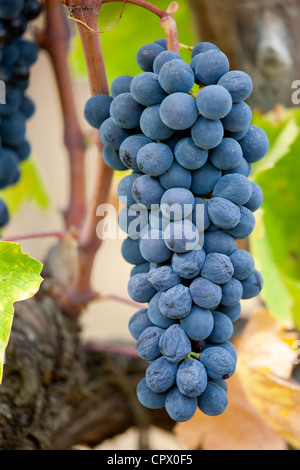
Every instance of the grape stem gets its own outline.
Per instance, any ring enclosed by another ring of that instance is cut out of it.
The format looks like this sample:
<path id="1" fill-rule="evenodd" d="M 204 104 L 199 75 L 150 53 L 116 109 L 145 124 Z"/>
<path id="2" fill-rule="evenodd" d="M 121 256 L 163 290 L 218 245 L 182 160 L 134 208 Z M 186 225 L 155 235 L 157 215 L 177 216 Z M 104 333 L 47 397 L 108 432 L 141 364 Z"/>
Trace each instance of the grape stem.
<path id="1" fill-rule="evenodd" d="M 198 360 L 200 360 L 201 354 L 202 353 L 198 353 L 192 352 L 188 354 L 185 358 L 185 359 L 194 358 Z"/>
<path id="2" fill-rule="evenodd" d="M 48 53 L 53 69 L 57 86 L 64 125 L 64 141 L 68 153 L 70 172 L 70 187 L 69 204 L 64 214 L 66 228 L 81 226 L 85 211 L 85 169 L 84 165 L 85 153 L 84 135 L 80 125 L 75 104 L 75 100 L 69 68 L 67 60 L 68 48 L 68 30 L 64 19 L 62 5 L 56 0 L 45 0 L 45 12 L 46 22 L 43 30 L 37 34 L 37 40 L 40 46 Z"/>
<path id="3" fill-rule="evenodd" d="M 0 240 L 2 242 L 16 242 L 16 241 L 33 239 L 42 238 L 47 238 L 52 237 L 57 238 L 64 241 L 68 241 L 72 240 L 75 241 L 75 238 L 70 234 L 66 232 L 50 231 L 46 232 L 35 232 L 23 234 L 21 234 L 5 237 Z"/>

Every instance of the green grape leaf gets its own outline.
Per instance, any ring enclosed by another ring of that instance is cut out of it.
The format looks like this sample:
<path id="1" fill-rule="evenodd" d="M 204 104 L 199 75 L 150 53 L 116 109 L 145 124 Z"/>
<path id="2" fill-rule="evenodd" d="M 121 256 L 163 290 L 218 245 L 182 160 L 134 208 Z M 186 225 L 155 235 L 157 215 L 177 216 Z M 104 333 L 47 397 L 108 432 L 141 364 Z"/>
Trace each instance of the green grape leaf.
<path id="1" fill-rule="evenodd" d="M 41 210 L 47 210 L 49 206 L 49 199 L 43 184 L 43 183 L 35 162 L 31 159 L 20 164 L 21 178 L 17 184 L 0 191 L 0 198 L 4 200 L 8 207 L 10 215 L 13 216 L 21 209 L 23 205 L 33 201 Z"/>
<path id="2" fill-rule="evenodd" d="M 254 181 L 260 185 L 264 193 L 263 214 L 257 217 L 257 227 L 251 237 L 251 247 L 255 260 L 265 279 L 265 285 L 262 296 L 269 310 L 280 322 L 295 325 L 300 329 L 300 240 L 299 225 L 300 203 L 300 188 L 298 176 L 300 172 L 300 162 L 299 158 L 300 146 L 300 115 L 299 110 L 289 111 L 284 116 L 282 122 L 272 120 L 274 116 L 270 113 L 268 124 L 264 127 L 267 133 L 270 128 L 277 128 L 277 135 L 272 134 L 272 144 L 269 154 L 256 170 L 253 176 Z"/>
<path id="3" fill-rule="evenodd" d="M 14 303 L 20 301 L 28 299 L 34 296 L 39 289 L 42 279 L 40 275 L 42 268 L 42 263 L 21 252 L 21 246 L 15 243 L 5 242 L 0 242 L 0 382 L 2 381 L 3 371 L 3 366 L 5 355 L 5 351 L 9 341 L 12 326 L 14 310 Z"/>

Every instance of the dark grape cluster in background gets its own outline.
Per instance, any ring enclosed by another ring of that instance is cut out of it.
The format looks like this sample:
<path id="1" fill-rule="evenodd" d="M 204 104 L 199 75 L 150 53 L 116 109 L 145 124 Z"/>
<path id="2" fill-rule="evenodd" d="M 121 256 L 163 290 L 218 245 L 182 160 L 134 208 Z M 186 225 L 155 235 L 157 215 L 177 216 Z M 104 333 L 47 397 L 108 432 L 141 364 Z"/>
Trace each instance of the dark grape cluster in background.
<path id="1" fill-rule="evenodd" d="M 254 212 L 262 205 L 262 192 L 259 186 L 248 179 L 253 164 L 265 156 L 270 146 L 264 130 L 251 125 L 252 111 L 245 101 L 252 92 L 252 79 L 243 71 L 230 71 L 228 57 L 216 46 L 205 41 L 194 46 L 190 64 L 186 63 L 178 54 L 167 50 L 165 38 L 144 46 L 137 52 L 137 62 L 143 72 L 134 77 L 124 75 L 115 79 L 111 87 L 111 96 L 99 95 L 91 98 L 85 106 L 85 117 L 92 126 L 100 129 L 100 138 L 104 146 L 104 160 L 113 170 L 132 170 L 119 182 L 118 195 L 127 205 L 120 213 L 119 226 L 129 234 L 122 247 L 122 253 L 126 261 L 134 265 L 128 285 L 128 294 L 135 302 L 148 303 L 148 307 L 137 311 L 129 321 L 129 330 L 137 342 L 137 353 L 150 364 L 137 388 L 137 395 L 143 405 L 152 409 L 164 407 L 174 421 L 186 421 L 193 417 L 197 407 L 205 414 L 215 416 L 224 412 L 228 404 L 226 380 L 235 373 L 237 357 L 235 349 L 229 341 L 241 312 L 240 299 L 248 299 L 258 295 L 263 285 L 262 275 L 255 269 L 253 257 L 246 251 L 239 249 L 235 240 L 247 238 L 255 228 Z M 130 212 L 134 206 L 152 223 L 145 228 L 140 222 L 138 235 L 131 228 L 136 214 Z M 201 206 L 203 216 L 200 225 L 195 217 L 196 209 Z M 189 207 L 190 211 L 184 213 L 170 209 L 175 204 L 180 208 Z M 204 245 L 199 247 L 199 241 L 204 231 Z"/>
<path id="2" fill-rule="evenodd" d="M 6 104 L 0 104 L 0 190 L 17 183 L 20 177 L 19 164 L 30 156 L 31 150 L 30 144 L 26 139 L 26 122 L 34 113 L 35 109 L 34 102 L 25 94 L 29 84 L 30 67 L 36 62 L 38 55 L 38 47 L 36 43 L 21 38 L 27 29 L 29 22 L 37 18 L 42 10 L 42 4 L 37 0 L 0 0 L 0 80 L 6 84 Z M 8 209 L 2 200 L 0 200 L 0 228 L 8 223 L 9 219 Z"/>

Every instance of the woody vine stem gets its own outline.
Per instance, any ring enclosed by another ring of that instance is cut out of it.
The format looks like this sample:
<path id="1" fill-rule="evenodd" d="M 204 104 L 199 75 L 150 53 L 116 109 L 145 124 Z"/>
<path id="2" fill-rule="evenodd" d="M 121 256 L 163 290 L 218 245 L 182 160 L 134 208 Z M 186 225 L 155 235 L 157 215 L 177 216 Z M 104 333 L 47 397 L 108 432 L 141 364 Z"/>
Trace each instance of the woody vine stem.
<path id="1" fill-rule="evenodd" d="M 78 254 L 77 263 L 72 282 L 68 289 L 59 297 L 58 302 L 63 311 L 72 316 L 77 317 L 90 301 L 98 297 L 93 291 L 91 285 L 91 279 L 95 257 L 102 243 L 101 237 L 99 238 L 96 233 L 96 227 L 99 222 L 96 212 L 98 206 L 108 201 L 112 182 L 113 170 L 106 166 L 102 157 L 103 147 L 97 132 L 95 139 L 99 154 L 91 198 L 88 204 L 84 221 L 78 237 Z M 77 21 L 85 59 L 91 95 L 104 94 L 109 94 L 109 89 L 101 43 L 100 35 L 98 31 L 98 19 L 102 4 L 118 1 L 124 3 L 124 0 L 61 0 L 69 9 L 69 14 Z M 178 53 L 179 48 L 176 23 L 172 15 L 177 9 L 177 2 L 172 2 L 166 12 L 144 0 L 125 0 L 126 3 L 132 3 L 148 10 L 160 17 L 160 24 L 165 31 L 168 49 Z"/>

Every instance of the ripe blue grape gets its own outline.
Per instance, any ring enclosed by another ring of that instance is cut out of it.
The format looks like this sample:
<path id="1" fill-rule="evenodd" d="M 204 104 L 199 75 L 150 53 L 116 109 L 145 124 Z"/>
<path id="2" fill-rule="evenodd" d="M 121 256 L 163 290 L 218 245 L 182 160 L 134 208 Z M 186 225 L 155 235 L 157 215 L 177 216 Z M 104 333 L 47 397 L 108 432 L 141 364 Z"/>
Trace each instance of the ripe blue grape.
<path id="1" fill-rule="evenodd" d="M 154 268 L 149 271 L 148 279 L 156 290 L 160 292 L 167 290 L 172 287 L 173 287 L 181 282 L 179 275 L 173 270 L 171 266 L 168 265 Z"/>
<path id="2" fill-rule="evenodd" d="M 153 391 L 157 393 L 162 393 L 166 392 L 175 384 L 178 365 L 169 361 L 163 357 L 160 357 L 153 362 L 147 369 L 145 375 L 147 386 Z"/>
<path id="3" fill-rule="evenodd" d="M 130 85 L 133 78 L 133 76 L 127 75 L 122 75 L 114 79 L 111 85 L 111 96 L 114 98 L 119 95 L 123 93 L 129 93 L 130 91 Z"/>
<path id="4" fill-rule="evenodd" d="M 254 270 L 255 265 L 254 260 L 251 254 L 245 250 L 237 249 L 231 253 L 230 258 L 232 264 L 234 269 L 234 277 L 241 281 L 247 279 Z"/>
<path id="5" fill-rule="evenodd" d="M 137 387 L 137 396 L 140 403 L 144 406 L 150 409 L 159 409 L 164 407 L 167 394 L 168 393 L 159 393 L 161 394 L 156 393 L 150 389 L 147 385 L 146 380 L 144 377 L 139 383 Z"/>
<path id="6" fill-rule="evenodd" d="M 210 162 L 217 168 L 221 170 L 228 170 L 232 169 L 236 167 L 241 163 L 243 155 L 241 147 L 237 141 L 233 139 L 229 138 L 224 138 L 218 146 L 211 150 L 210 155 Z"/>
<path id="7" fill-rule="evenodd" d="M 225 349 L 221 347 L 216 346 L 204 350 L 201 356 L 200 360 L 201 364 L 205 367 L 209 378 L 217 380 L 221 379 L 226 380 L 234 374 L 236 366 L 235 362 L 231 354 Z"/>
<path id="8" fill-rule="evenodd" d="M 191 132 L 192 138 L 195 144 L 196 145 L 203 149 L 212 149 L 218 146 L 222 141 L 224 134 L 224 129 L 221 120 L 209 120 L 201 116 L 200 116 L 192 127 Z"/>
<path id="9" fill-rule="evenodd" d="M 104 147 L 103 152 L 103 160 L 105 161 L 106 165 L 113 169 L 114 170 L 121 171 L 125 171 L 128 169 L 123 163 L 120 159 L 118 151 L 110 147 Z"/>
<path id="10" fill-rule="evenodd" d="M 101 126 L 99 131 L 100 139 L 104 146 L 110 147 L 115 150 L 119 149 L 123 141 L 130 135 L 128 131 L 117 126 L 114 122 L 110 117 L 103 122 Z"/>
<path id="11" fill-rule="evenodd" d="M 138 127 L 140 123 L 140 119 L 143 111 L 144 111 L 144 107 L 135 101 L 131 93 L 124 93 L 117 96 L 112 102 L 110 106 L 110 115 L 115 124 L 124 129 L 133 129 Z"/>
<path id="12" fill-rule="evenodd" d="M 118 185 L 117 192 L 118 196 L 122 203 L 129 207 L 135 204 L 137 202 L 133 199 L 132 194 L 132 186 L 135 180 L 141 175 L 137 173 L 134 173 L 127 175 L 120 181 Z"/>
<path id="13" fill-rule="evenodd" d="M 243 287 L 240 281 L 237 279 L 233 277 L 227 283 L 222 285 L 222 296 L 221 303 L 226 306 L 231 306 L 236 304 L 239 303 L 242 298 L 243 294 Z"/>
<path id="14" fill-rule="evenodd" d="M 204 88 L 198 93 L 196 101 L 198 109 L 201 115 L 206 118 L 211 120 L 222 119 L 231 111 L 232 107 L 232 99 L 230 93 L 226 89 L 221 86 L 217 85 L 211 85 Z"/>
<path id="15" fill-rule="evenodd" d="M 197 107 L 195 101 L 193 97 L 187 94 L 181 92 L 177 92 L 170 95 L 164 99 L 160 106 L 160 116 L 165 125 L 172 129 L 177 130 L 182 130 L 190 128 L 196 121 L 198 117 L 198 112 Z"/>
<path id="16" fill-rule="evenodd" d="M 237 249 L 237 244 L 234 238 L 225 232 L 218 230 L 219 231 L 206 232 L 204 239 L 204 244 L 203 248 L 206 254 L 213 253 L 220 253 L 225 255 L 230 256 L 233 251 Z"/>
<path id="17" fill-rule="evenodd" d="M 147 311 L 147 309 L 141 309 L 133 314 L 130 319 L 128 324 L 129 330 L 133 338 L 137 340 L 142 333 L 145 329 L 151 326 L 154 326 L 150 319 L 149 318 Z"/>
<path id="18" fill-rule="evenodd" d="M 153 140 L 165 140 L 172 136 L 175 131 L 169 127 L 162 121 L 160 113 L 160 105 L 155 105 L 145 109 L 141 116 L 140 122 L 140 126 L 144 134 L 148 137 Z"/>
<path id="19" fill-rule="evenodd" d="M 167 329 L 162 332 L 159 342 L 159 348 L 162 355 L 169 361 L 176 364 L 182 361 L 191 351 L 191 344 L 189 339 L 180 325 L 174 324 Z"/>
<path id="20" fill-rule="evenodd" d="M 204 166 L 208 159 L 208 151 L 201 148 L 195 145 L 191 137 L 187 137 L 179 141 L 176 146 L 174 152 L 175 158 L 178 163 L 184 168 L 190 170 L 196 170 Z"/>
<path id="21" fill-rule="evenodd" d="M 164 241 L 164 235 L 162 231 L 154 229 L 148 232 L 141 238 L 139 246 L 140 246 L 140 250 L 142 255 L 145 260 L 151 263 L 162 263 L 167 261 L 171 256 L 171 252 L 166 245 Z"/>
<path id="22" fill-rule="evenodd" d="M 159 300 L 159 308 L 163 315 L 167 317 L 172 319 L 179 320 L 186 317 L 190 313 L 192 305 L 192 298 L 188 287 L 187 287 L 182 284 L 179 284 L 163 292 Z"/>
<path id="23" fill-rule="evenodd" d="M 194 415 L 196 411 L 197 407 L 197 397 L 189 397 L 181 393 L 177 387 L 174 387 L 168 394 L 166 398 L 165 405 L 166 410 L 170 417 L 175 421 L 180 422 L 184 422 L 190 420 Z"/>
<path id="24" fill-rule="evenodd" d="M 244 204 L 245 207 L 253 212 L 257 211 L 262 205 L 263 201 L 263 193 L 261 187 L 256 183 L 252 181 L 250 182 L 252 189 L 252 193 L 250 199 L 245 203 Z"/>
<path id="25" fill-rule="evenodd" d="M 221 285 L 226 283 L 230 280 L 234 273 L 234 269 L 229 257 L 223 254 L 217 253 L 211 253 L 207 255 L 201 271 L 201 275 L 203 278 L 215 283 L 216 284 Z"/>
<path id="26" fill-rule="evenodd" d="M 168 95 L 162 88 L 158 80 L 158 74 L 150 72 L 146 72 L 137 75 L 133 79 L 130 85 L 130 91 L 134 99 L 140 104 L 144 106 L 150 106 L 161 103 L 161 101 Z"/>
<path id="27" fill-rule="evenodd" d="M 186 93 L 190 91 L 193 87 L 195 78 L 194 73 L 190 66 L 187 63 L 180 59 L 175 59 L 166 62 L 161 68 L 159 75 L 159 82 L 162 88 L 169 94 L 179 92 Z"/>
<path id="28" fill-rule="evenodd" d="M 123 241 L 121 251 L 124 259 L 129 263 L 135 265 L 141 264 L 145 262 L 145 260 L 142 255 L 140 249 L 138 240 L 135 240 L 129 237 Z"/>
<path id="29" fill-rule="evenodd" d="M 174 161 L 170 168 L 163 174 L 159 178 L 160 183 L 163 187 L 163 188 L 167 190 L 173 188 L 178 188 L 180 187 L 188 189 L 191 187 L 192 181 L 192 176 L 190 171 L 182 167 L 181 165 Z"/>
<path id="30" fill-rule="evenodd" d="M 189 358 L 182 363 L 179 367 L 177 373 L 176 380 L 176 384 L 180 392 L 184 395 L 188 397 L 197 397 L 201 395 L 205 390 L 207 386 L 207 376 L 206 371 L 204 367 L 199 361 L 192 358 Z"/>
<path id="31" fill-rule="evenodd" d="M 218 182 L 215 187 L 213 193 L 215 197 L 221 197 L 227 199 L 233 203 L 237 205 L 245 205 L 249 201 L 251 197 L 253 192 L 253 188 L 251 183 L 245 176 L 238 174 L 229 174 L 223 176 Z"/>
<path id="32" fill-rule="evenodd" d="M 203 249 L 193 250 L 189 252 L 181 254 L 175 252 L 172 257 L 172 268 L 181 278 L 186 279 L 192 279 L 198 276 L 200 273 L 205 260 L 205 253 Z"/>
<path id="33" fill-rule="evenodd" d="M 152 43 L 144 45 L 140 48 L 138 52 L 136 57 L 138 66 L 144 71 L 147 72 L 153 72 L 153 63 L 158 54 L 164 50 L 166 50 L 160 44 L 156 43 Z"/>
<path id="34" fill-rule="evenodd" d="M 241 304 L 239 303 L 236 304 L 231 306 L 227 306 L 220 304 L 218 307 L 219 312 L 223 313 L 229 317 L 232 322 L 233 323 L 234 323 L 240 318 L 241 312 Z"/>
<path id="35" fill-rule="evenodd" d="M 232 108 L 230 112 L 222 121 L 224 128 L 225 129 L 232 132 L 240 132 L 245 130 L 249 128 L 251 122 L 252 116 L 252 112 L 249 106 L 244 102 L 233 104 Z"/>
<path id="36" fill-rule="evenodd" d="M 201 308 L 194 305 L 191 310 L 188 316 L 181 320 L 180 323 L 185 332 L 190 339 L 195 341 L 199 341 L 207 339 L 211 333 L 213 329 L 214 325 L 214 319 L 212 314 L 210 310 Z"/>
<path id="37" fill-rule="evenodd" d="M 131 298 L 133 300 L 140 303 L 149 302 L 154 295 L 157 291 L 148 280 L 148 273 L 141 273 L 135 275 L 131 277 L 128 283 L 128 294 Z"/>
<path id="38" fill-rule="evenodd" d="M 195 225 L 190 221 L 185 219 L 183 220 L 178 220 L 170 223 L 166 228 L 164 234 L 164 240 L 167 247 L 172 251 L 176 253 L 184 253 L 196 249 L 200 238 L 199 233 Z"/>
<path id="39" fill-rule="evenodd" d="M 121 161 L 124 165 L 124 166 L 133 170 L 139 170 L 137 160 L 137 156 L 140 149 L 152 141 L 142 134 L 136 134 L 126 138 L 120 145 L 119 154 Z"/>
<path id="40" fill-rule="evenodd" d="M 208 210 L 209 216 L 212 222 L 218 227 L 225 230 L 233 229 L 235 227 L 239 224 L 241 217 L 241 212 L 240 208 L 227 199 L 219 197 L 213 197 L 208 203 Z"/>
<path id="41" fill-rule="evenodd" d="M 1 199 L 0 201 L 0 227 L 2 227 L 6 225 L 9 221 L 9 213 L 6 205 Z"/>
<path id="42" fill-rule="evenodd" d="M 221 286 L 217 285 L 210 281 L 200 277 L 194 280 L 189 287 L 193 302 L 200 307 L 206 309 L 210 309 L 212 310 L 218 306 L 221 300 L 222 296 L 222 291 Z"/>
<path id="43" fill-rule="evenodd" d="M 188 189 L 182 188 L 171 188 L 166 191 L 163 196 L 160 204 L 163 215 L 171 220 L 180 220 L 188 217 L 192 213 L 195 203 L 195 199 L 192 193 Z"/>
<path id="44" fill-rule="evenodd" d="M 153 63 L 153 69 L 155 74 L 159 74 L 161 70 L 161 69 L 165 63 L 170 61 L 174 59 L 181 60 L 182 60 L 180 56 L 176 53 L 171 51 L 164 50 L 157 55 Z"/>
<path id="45" fill-rule="evenodd" d="M 205 414 L 209 416 L 217 416 L 222 414 L 226 411 L 228 404 L 228 400 L 227 395 L 225 390 L 217 384 L 209 381 L 205 392 L 198 397 L 198 405 L 200 410 Z"/>
<path id="46" fill-rule="evenodd" d="M 240 142 L 243 152 L 244 157 L 248 163 L 254 163 L 262 159 L 267 153 L 269 149 L 270 144 L 269 143 L 268 138 L 264 130 L 256 126 L 251 125 L 247 133 L 244 137 Z"/>
<path id="47" fill-rule="evenodd" d="M 100 94 L 92 97 L 87 101 L 84 110 L 84 116 L 88 123 L 93 127 L 99 129 L 101 125 L 104 121 L 110 117 L 110 106 L 112 102 L 112 97 L 106 95 Z"/>
<path id="48" fill-rule="evenodd" d="M 261 291 L 263 287 L 263 279 L 261 273 L 259 272 L 255 269 L 250 275 L 249 277 L 242 281 L 242 287 L 243 291 L 242 296 L 243 299 L 248 299 L 258 296 Z"/>
<path id="49" fill-rule="evenodd" d="M 227 89 L 231 95 L 233 103 L 238 103 L 247 99 L 251 94 L 253 89 L 253 85 L 251 77 L 243 71 L 234 70 L 236 71 L 231 71 L 221 77 L 217 84 Z"/>
<path id="50" fill-rule="evenodd" d="M 142 172 L 151 176 L 159 176 L 164 174 L 171 166 L 174 160 L 173 154 L 170 148 L 164 143 L 159 143 L 154 142 L 147 144 L 140 149 L 137 155 L 137 163 L 139 168 Z"/>
<path id="51" fill-rule="evenodd" d="M 196 63 L 195 74 L 199 82 L 205 85 L 210 85 L 217 84 L 221 77 L 226 74 L 229 70 L 229 63 L 228 59 L 224 53 L 217 49 L 210 49 L 200 55 Z"/>
<path id="52" fill-rule="evenodd" d="M 166 317 L 167 316 L 164 316 L 160 310 L 159 305 L 160 298 L 162 294 L 162 292 L 157 292 L 152 298 L 149 303 L 148 306 L 148 314 L 149 318 L 153 324 L 154 325 L 164 329 L 170 328 L 169 327 L 174 324 L 174 320 Z M 153 269 L 157 269 L 159 268 L 155 268 Z M 150 278 L 149 281 L 151 282 Z"/>
<path id="53" fill-rule="evenodd" d="M 232 322 L 229 317 L 224 314 L 217 311 L 213 311 L 212 313 L 214 321 L 214 326 L 212 331 L 209 337 L 208 336 L 208 341 L 215 343 L 223 343 L 231 338 L 234 330 Z"/>
<path id="54" fill-rule="evenodd" d="M 226 228 L 226 232 L 234 237 L 234 238 L 239 239 L 243 239 L 247 237 L 253 232 L 255 225 L 255 217 L 251 211 L 242 205 L 240 208 L 240 220 L 238 224 L 233 228 L 228 230 Z"/>
<path id="55" fill-rule="evenodd" d="M 150 326 L 143 331 L 139 337 L 137 343 L 137 351 L 139 355 L 142 359 L 149 361 L 147 362 L 153 361 L 161 355 L 159 347 L 160 340 L 165 330 L 155 326 Z"/>
<path id="56" fill-rule="evenodd" d="M 207 162 L 203 167 L 197 170 L 192 173 L 192 184 L 191 188 L 192 192 L 198 196 L 205 196 L 212 192 L 215 186 L 219 180 L 222 176 L 222 171 L 214 167 L 211 163 Z"/>
<path id="57" fill-rule="evenodd" d="M 164 193 L 164 190 L 157 179 L 148 175 L 142 175 L 134 181 L 132 188 L 132 195 L 135 201 L 143 205 L 149 209 L 151 208 L 151 205 L 159 204 L 162 197 Z"/>
<path id="58" fill-rule="evenodd" d="M 208 51 L 209 50 L 219 50 L 219 49 L 215 44 L 208 42 L 201 42 L 196 45 L 193 48 L 191 56 L 193 58 L 197 55 Z"/>

